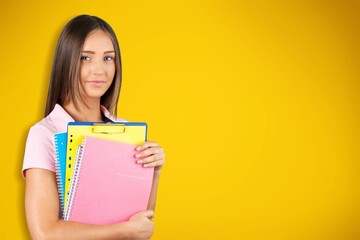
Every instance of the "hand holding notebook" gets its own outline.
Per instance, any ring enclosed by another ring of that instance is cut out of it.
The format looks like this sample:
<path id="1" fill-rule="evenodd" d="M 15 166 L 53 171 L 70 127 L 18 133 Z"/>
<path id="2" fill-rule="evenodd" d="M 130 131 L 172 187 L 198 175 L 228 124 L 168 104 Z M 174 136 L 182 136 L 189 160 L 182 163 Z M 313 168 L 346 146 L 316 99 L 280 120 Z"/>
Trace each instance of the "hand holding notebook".
<path id="1" fill-rule="evenodd" d="M 153 173 L 153 168 L 144 168 L 140 165 L 136 164 L 135 153 L 136 145 L 113 141 L 92 137 L 85 137 L 82 152 L 79 160 L 76 165 L 69 195 L 68 207 L 65 216 L 65 220 L 73 221 L 92 224 L 109 224 L 129 220 L 130 217 L 139 211 L 146 210 L 151 190 Z"/>

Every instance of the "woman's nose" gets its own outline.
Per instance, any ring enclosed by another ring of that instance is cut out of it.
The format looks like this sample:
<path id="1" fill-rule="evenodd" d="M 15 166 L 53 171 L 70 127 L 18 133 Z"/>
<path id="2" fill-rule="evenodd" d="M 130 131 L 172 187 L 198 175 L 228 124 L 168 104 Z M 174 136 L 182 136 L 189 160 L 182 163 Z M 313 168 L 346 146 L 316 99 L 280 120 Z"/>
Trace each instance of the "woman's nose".
<path id="1" fill-rule="evenodd" d="M 103 62 L 99 60 L 97 60 L 93 62 L 91 72 L 92 70 L 92 74 L 99 75 L 103 74 L 105 71 L 105 67 Z"/>

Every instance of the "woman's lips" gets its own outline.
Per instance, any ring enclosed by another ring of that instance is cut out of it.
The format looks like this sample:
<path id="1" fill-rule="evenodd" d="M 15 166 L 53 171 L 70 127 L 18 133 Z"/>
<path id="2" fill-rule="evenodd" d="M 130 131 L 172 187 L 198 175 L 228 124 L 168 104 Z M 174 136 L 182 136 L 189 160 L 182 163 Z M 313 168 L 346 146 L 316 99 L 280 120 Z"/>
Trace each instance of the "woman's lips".
<path id="1" fill-rule="evenodd" d="M 95 86 L 100 86 L 106 83 L 106 81 L 98 80 L 92 80 L 88 81 L 85 81 L 89 84 Z"/>

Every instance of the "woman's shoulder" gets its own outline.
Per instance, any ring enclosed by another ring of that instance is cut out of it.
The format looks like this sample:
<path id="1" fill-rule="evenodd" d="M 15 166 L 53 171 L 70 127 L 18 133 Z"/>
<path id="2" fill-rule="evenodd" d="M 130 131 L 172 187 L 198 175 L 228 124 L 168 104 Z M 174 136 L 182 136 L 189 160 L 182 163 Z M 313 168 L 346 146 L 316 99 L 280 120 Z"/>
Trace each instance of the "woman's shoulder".
<path id="1" fill-rule="evenodd" d="M 63 107 L 58 104 L 56 104 L 52 111 L 45 117 L 38 122 L 34 124 L 31 128 L 33 131 L 45 134 L 47 133 L 53 136 L 55 133 L 68 131 L 67 130 L 67 128 L 68 122 L 72 122 L 74 121 L 72 117 L 63 109 Z"/>
<path id="2" fill-rule="evenodd" d="M 27 137 L 25 150 L 23 164 L 22 173 L 25 177 L 25 170 L 32 168 L 40 168 L 49 170 L 55 172 L 54 159 L 54 141 L 53 137 L 56 130 L 54 125 L 49 117 L 44 118 L 32 126 L 31 126 Z"/>
<path id="3" fill-rule="evenodd" d="M 49 116 L 48 116 L 44 118 L 30 127 L 30 131 L 31 133 L 45 137 L 47 135 L 51 136 L 56 133 L 57 130 L 56 127 L 53 122 Z"/>
<path id="4" fill-rule="evenodd" d="M 56 128 L 52 123 L 50 117 L 46 117 L 41 120 L 30 127 L 27 138 L 27 145 L 31 145 L 31 148 L 36 149 L 40 149 L 45 150 L 43 149 L 51 150 L 53 146 L 53 137 L 56 132 Z"/>

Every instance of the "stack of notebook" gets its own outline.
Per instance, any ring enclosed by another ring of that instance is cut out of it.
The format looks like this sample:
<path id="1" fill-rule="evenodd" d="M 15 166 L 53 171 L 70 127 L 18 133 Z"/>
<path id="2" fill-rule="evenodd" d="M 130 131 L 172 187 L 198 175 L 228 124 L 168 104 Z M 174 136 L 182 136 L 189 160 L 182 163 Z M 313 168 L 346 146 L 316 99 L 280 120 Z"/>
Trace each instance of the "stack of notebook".
<path id="1" fill-rule="evenodd" d="M 151 190 L 153 174 L 153 168 L 144 168 L 135 161 L 135 148 L 146 140 L 148 126 L 144 123 L 132 123 L 128 122 L 118 123 L 108 123 L 104 124 L 84 122 L 69 123 L 67 132 L 55 134 L 56 166 L 56 171 L 62 217 L 65 220 L 91 224 L 108 224 L 117 222 L 126 221 L 133 215 L 139 211 L 146 210 Z"/>

